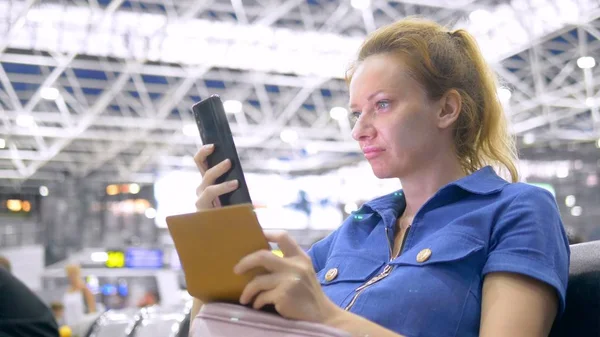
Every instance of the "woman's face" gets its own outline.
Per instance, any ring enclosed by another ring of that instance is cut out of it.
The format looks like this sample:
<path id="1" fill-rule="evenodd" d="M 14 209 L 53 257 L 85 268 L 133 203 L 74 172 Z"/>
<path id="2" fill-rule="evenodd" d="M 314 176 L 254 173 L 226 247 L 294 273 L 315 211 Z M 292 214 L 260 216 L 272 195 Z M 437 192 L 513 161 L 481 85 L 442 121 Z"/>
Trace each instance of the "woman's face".
<path id="1" fill-rule="evenodd" d="M 351 111 L 355 122 L 352 132 L 353 137 L 359 144 L 375 175 L 379 178 L 399 178 L 408 176 L 420 169 L 441 150 L 441 143 L 450 141 L 438 126 L 438 116 L 441 109 L 439 103 L 430 101 L 421 85 L 409 75 L 407 66 L 396 56 L 381 54 L 368 57 L 357 67 L 349 86 Z"/>
<path id="2" fill-rule="evenodd" d="M 74 269 L 68 269 L 67 272 L 67 276 L 71 284 L 78 284 L 80 281 L 80 273 L 78 269 L 72 268 Z"/>

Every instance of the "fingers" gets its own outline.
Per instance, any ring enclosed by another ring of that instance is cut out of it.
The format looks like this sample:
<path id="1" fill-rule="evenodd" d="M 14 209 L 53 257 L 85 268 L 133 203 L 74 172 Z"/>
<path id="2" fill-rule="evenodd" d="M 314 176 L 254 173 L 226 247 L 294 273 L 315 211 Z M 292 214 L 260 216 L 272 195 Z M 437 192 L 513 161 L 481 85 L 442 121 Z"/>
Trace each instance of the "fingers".
<path id="1" fill-rule="evenodd" d="M 232 180 L 216 185 L 211 185 L 205 188 L 204 189 L 202 185 L 198 188 L 197 192 L 201 191 L 196 202 L 196 206 L 197 210 L 212 208 L 214 207 L 213 201 L 218 198 L 219 196 L 233 191 L 237 189 L 239 184 L 237 180 Z"/>
<path id="2" fill-rule="evenodd" d="M 212 144 L 208 144 L 201 147 L 194 157 L 194 161 L 199 170 L 202 175 L 204 175 L 204 172 L 207 170 L 206 159 L 214 150 L 214 145 Z"/>
<path id="3" fill-rule="evenodd" d="M 254 287 L 255 288 L 249 290 L 247 302 L 241 304 L 249 303 L 254 296 L 253 309 L 259 309 L 268 304 L 272 304 L 275 305 L 275 309 L 279 312 L 281 308 L 286 307 L 289 303 L 290 297 L 287 297 L 289 290 L 295 287 L 295 283 L 301 282 L 301 278 L 292 274 L 278 274 L 276 275 L 267 275 L 255 278 L 255 280 L 260 279 Z M 250 290 L 255 293 L 250 294 Z"/>
<path id="4" fill-rule="evenodd" d="M 281 250 L 285 257 L 291 257 L 305 254 L 304 251 L 287 232 L 278 232 L 276 233 L 265 233 L 265 236 L 269 242 L 273 242 L 278 244 L 280 250 Z"/>
<path id="5" fill-rule="evenodd" d="M 197 210 L 212 208 L 219 205 L 215 205 L 213 201 L 218 200 L 219 196 L 233 191 L 238 188 L 239 184 L 237 180 L 228 181 L 214 186 L 216 179 L 228 171 L 231 167 L 231 161 L 228 159 L 205 171 L 202 182 L 196 190 L 197 197 L 196 206 Z"/>
<path id="6" fill-rule="evenodd" d="M 278 274 L 268 274 L 256 276 L 250 283 L 249 282 L 246 286 L 240 297 L 240 303 L 244 305 L 251 302 L 259 293 L 270 290 L 274 289 L 280 282 Z"/>
<path id="7" fill-rule="evenodd" d="M 218 178 L 227 172 L 231 167 L 231 162 L 228 158 L 209 169 L 203 174 L 203 178 L 201 183 L 196 192 L 201 192 L 209 186 L 214 184 Z"/>
<path id="8" fill-rule="evenodd" d="M 272 290 L 270 291 L 260 292 L 254 301 L 252 307 L 257 310 L 268 304 L 274 304 L 275 306 L 276 311 L 277 309 L 276 296 L 277 298 L 276 290 Z"/>
<path id="9" fill-rule="evenodd" d="M 210 169 L 206 170 L 203 174 L 203 178 L 201 184 L 197 187 L 196 191 L 196 195 L 199 196 L 208 186 L 213 185 L 218 178 L 225 173 L 231 168 L 231 162 L 228 158 Z"/>
<path id="10" fill-rule="evenodd" d="M 277 256 L 271 252 L 267 250 L 261 250 L 248 255 L 241 259 L 238 263 L 234 268 L 234 273 L 239 274 L 243 274 L 247 272 L 252 269 L 261 267 L 265 269 L 270 272 L 282 271 L 290 268 L 290 262 L 284 259 Z"/>

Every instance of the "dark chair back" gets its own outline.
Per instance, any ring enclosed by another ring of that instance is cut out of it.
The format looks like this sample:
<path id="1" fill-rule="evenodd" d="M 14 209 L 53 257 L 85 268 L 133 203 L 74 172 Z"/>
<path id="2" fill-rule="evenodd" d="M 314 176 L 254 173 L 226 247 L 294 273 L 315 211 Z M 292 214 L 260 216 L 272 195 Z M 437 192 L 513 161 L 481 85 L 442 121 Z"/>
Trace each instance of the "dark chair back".
<path id="1" fill-rule="evenodd" d="M 569 277 L 569 281 L 566 300 L 566 310 L 563 316 L 555 322 L 551 332 L 550 337 L 577 337 L 600 336 L 600 241 L 595 241 L 571 245 L 571 253 Z"/>

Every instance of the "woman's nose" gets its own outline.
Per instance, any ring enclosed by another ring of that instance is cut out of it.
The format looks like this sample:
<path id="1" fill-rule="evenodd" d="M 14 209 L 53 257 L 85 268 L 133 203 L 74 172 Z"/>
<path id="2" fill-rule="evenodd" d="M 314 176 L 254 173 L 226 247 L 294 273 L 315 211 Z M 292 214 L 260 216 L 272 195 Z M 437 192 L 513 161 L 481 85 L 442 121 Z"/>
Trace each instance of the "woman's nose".
<path id="1" fill-rule="evenodd" d="M 357 120 L 354 125 L 352 129 L 352 136 L 354 140 L 358 141 L 374 137 L 373 136 L 373 128 L 369 120 L 365 115 L 361 115 Z"/>

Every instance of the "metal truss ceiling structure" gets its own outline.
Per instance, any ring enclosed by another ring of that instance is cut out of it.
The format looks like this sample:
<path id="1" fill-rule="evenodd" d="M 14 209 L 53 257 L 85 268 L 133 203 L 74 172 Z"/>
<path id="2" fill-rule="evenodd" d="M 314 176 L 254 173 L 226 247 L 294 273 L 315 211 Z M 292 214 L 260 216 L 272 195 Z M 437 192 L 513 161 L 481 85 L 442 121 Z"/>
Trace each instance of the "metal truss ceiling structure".
<path id="1" fill-rule="evenodd" d="M 184 130 L 194 122 L 189 109 L 193 103 L 212 94 L 242 102 L 241 112 L 228 115 L 246 171 L 273 171 L 299 174 L 338 167 L 360 161 L 357 145 L 351 140 L 349 122 L 330 118 L 330 109 L 347 105 L 347 88 L 341 76 L 367 32 L 408 15 L 420 15 L 452 27 L 465 27 L 475 34 L 487 59 L 492 63 L 504 86 L 512 93 L 505 106 L 514 132 L 527 147 L 596 141 L 600 136 L 600 100 L 599 67 L 581 67 L 581 56 L 600 56 L 600 2 L 591 0 L 515 0 L 511 2 L 491 0 L 364 1 L 354 0 L 114 0 L 0 1 L 0 139 L 0 186 L 42 183 L 47 180 L 60 181 L 70 176 L 109 182 L 151 182 L 161 170 L 194 167 L 191 157 L 199 146 L 199 136 Z M 292 139 L 282 140 L 282 131 Z"/>

